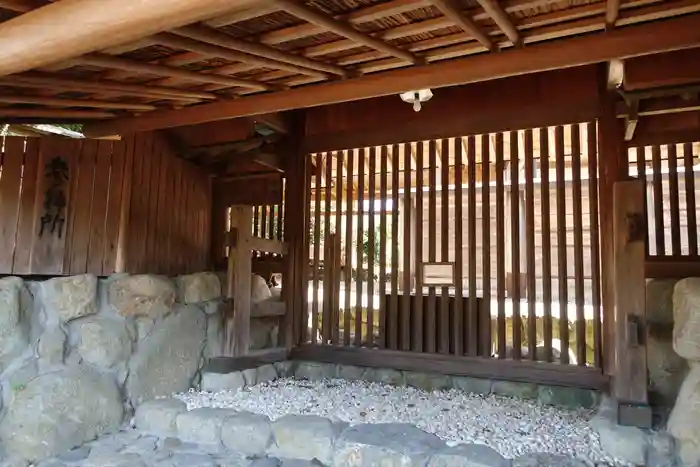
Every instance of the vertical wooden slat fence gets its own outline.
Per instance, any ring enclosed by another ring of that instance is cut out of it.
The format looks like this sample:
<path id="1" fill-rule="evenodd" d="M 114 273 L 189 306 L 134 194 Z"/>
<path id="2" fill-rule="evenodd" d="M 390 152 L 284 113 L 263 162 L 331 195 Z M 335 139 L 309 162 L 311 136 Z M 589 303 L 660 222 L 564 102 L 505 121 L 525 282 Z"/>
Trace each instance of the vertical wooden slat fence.
<path id="1" fill-rule="evenodd" d="M 331 323 L 330 335 L 341 331 L 342 339 L 324 339 L 322 343 L 357 348 L 361 347 L 444 355 L 450 357 L 539 361 L 601 369 L 602 358 L 599 243 L 598 238 L 597 127 L 594 122 L 330 152 L 309 155 L 317 170 L 311 182 L 310 217 L 315 221 L 311 247 L 314 270 L 309 282 L 310 341 L 313 345 L 319 321 Z M 332 223 L 343 253 L 344 275 L 331 283 L 331 275 L 320 272 L 323 237 L 320 226 L 329 229 Z"/>

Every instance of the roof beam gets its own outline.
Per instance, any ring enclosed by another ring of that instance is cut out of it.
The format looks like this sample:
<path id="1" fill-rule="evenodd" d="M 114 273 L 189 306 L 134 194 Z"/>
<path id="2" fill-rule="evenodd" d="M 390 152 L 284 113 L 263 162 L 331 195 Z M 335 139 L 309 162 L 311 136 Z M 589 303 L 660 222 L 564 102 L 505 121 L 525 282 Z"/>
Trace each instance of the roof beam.
<path id="1" fill-rule="evenodd" d="M 616 22 L 619 15 L 620 5 L 620 0 L 607 0 L 606 7 L 606 28 L 610 28 L 614 27 Z"/>
<path id="2" fill-rule="evenodd" d="M 13 94 L 14 95 L 0 95 L 0 103 L 9 104 L 23 104 L 42 105 L 52 107 L 81 107 L 138 111 L 150 111 L 158 109 L 154 105 L 138 104 L 124 102 L 81 99 L 69 99 L 34 96 L 25 96 Z"/>
<path id="3" fill-rule="evenodd" d="M 171 0 L 167 2 L 160 0 L 66 0 L 52 3 L 28 12 L 0 24 L 0 49 L 2 53 L 0 64 L 0 76 L 17 73 L 71 59 L 92 52 L 124 44 L 159 32 L 217 16 L 233 10 L 249 6 L 261 0 L 237 0 L 234 8 L 229 0 Z"/>
<path id="4" fill-rule="evenodd" d="M 115 114 L 111 112 L 87 110 L 68 110 L 46 109 L 5 108 L 0 108 L 0 118 L 49 118 L 57 120 L 65 119 L 76 120 L 99 119 L 113 118 Z"/>
<path id="5" fill-rule="evenodd" d="M 497 25 L 505 34 L 513 44 L 514 46 L 518 46 L 522 45 L 522 40 L 517 30 L 505 10 L 500 6 L 496 0 L 477 0 L 485 11 L 494 21 Z"/>
<path id="6" fill-rule="evenodd" d="M 395 94 L 421 88 L 439 88 L 561 68 L 565 68 L 669 51 L 700 45 L 700 38 L 697 27 L 700 13 L 671 19 L 616 29 L 612 31 L 535 44 L 530 47 L 506 50 L 496 54 L 485 54 L 412 68 L 399 69 L 336 82 L 325 83 L 306 88 L 297 88 L 268 94 L 246 97 L 230 101 L 196 106 L 175 111 L 157 111 L 131 119 L 123 119 L 86 126 L 84 131 L 91 136 L 103 136 L 149 130 L 280 111 L 318 106 Z"/>
<path id="7" fill-rule="evenodd" d="M 312 60 L 305 57 L 284 52 L 265 45 L 242 40 L 233 37 L 223 32 L 203 26 L 192 25 L 176 29 L 175 34 L 215 45 L 221 47 L 227 48 L 281 62 L 295 65 L 303 69 L 312 70 L 347 77 L 348 73 L 339 67 Z"/>
<path id="8" fill-rule="evenodd" d="M 271 113 L 267 114 L 257 115 L 252 118 L 254 122 L 265 126 L 273 130 L 278 133 L 285 134 L 290 134 L 290 125 L 284 115 L 280 113 Z"/>
<path id="9" fill-rule="evenodd" d="M 122 58 L 97 54 L 91 54 L 79 58 L 76 61 L 81 64 L 111 69 L 116 69 L 139 73 L 179 78 L 190 81 L 208 83 L 216 83 L 233 87 L 241 87 L 259 90 L 268 90 L 272 88 L 268 85 L 248 80 L 239 79 L 221 75 L 200 73 L 179 68 L 153 64 Z"/>
<path id="10" fill-rule="evenodd" d="M 360 33 L 352 27 L 345 23 L 338 21 L 329 15 L 320 12 L 301 3 L 289 0 L 276 0 L 276 4 L 281 8 L 293 15 L 308 22 L 315 24 L 328 30 L 352 40 L 359 44 L 382 51 L 410 63 L 415 64 L 421 63 L 420 59 L 411 53 L 386 43 L 371 36 Z"/>
<path id="11" fill-rule="evenodd" d="M 471 18 L 459 10 L 452 0 L 432 0 L 434 5 L 438 8 L 443 15 L 462 29 L 468 34 L 474 38 L 489 50 L 494 50 L 495 46 L 488 36 L 482 31 L 478 27 Z"/>
<path id="12" fill-rule="evenodd" d="M 623 87 L 626 91 L 681 85 L 700 82 L 700 48 L 694 48 L 661 55 L 655 55 L 637 58 L 625 61 L 625 72 Z"/>

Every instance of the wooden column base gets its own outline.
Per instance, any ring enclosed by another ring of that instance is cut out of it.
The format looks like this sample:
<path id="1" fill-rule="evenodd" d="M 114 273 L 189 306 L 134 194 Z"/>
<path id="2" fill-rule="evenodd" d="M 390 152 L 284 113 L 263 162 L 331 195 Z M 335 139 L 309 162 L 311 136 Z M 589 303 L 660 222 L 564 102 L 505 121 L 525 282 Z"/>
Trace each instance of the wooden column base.
<path id="1" fill-rule="evenodd" d="M 618 405 L 618 417 L 617 424 L 625 426 L 632 426 L 640 428 L 652 428 L 652 410 L 650 404 L 634 404 L 619 402 Z"/>

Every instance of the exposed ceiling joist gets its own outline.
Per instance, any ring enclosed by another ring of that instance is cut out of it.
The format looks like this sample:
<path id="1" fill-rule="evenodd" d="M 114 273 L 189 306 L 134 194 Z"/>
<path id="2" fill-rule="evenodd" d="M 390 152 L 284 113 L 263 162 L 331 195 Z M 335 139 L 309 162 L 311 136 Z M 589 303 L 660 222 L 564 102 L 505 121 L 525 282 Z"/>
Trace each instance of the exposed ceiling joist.
<path id="1" fill-rule="evenodd" d="M 35 96 L 26 96 L 15 94 L 9 95 L 0 95 L 0 103 L 9 104 L 21 104 L 42 105 L 50 107 L 78 107 L 127 110 L 132 111 L 148 111 L 155 110 L 158 108 L 152 105 L 114 101 L 110 101 L 89 99 L 70 99 Z"/>
<path id="2" fill-rule="evenodd" d="M 496 24 L 505 34 L 513 44 L 515 46 L 519 46 L 523 43 L 517 30 L 505 10 L 501 7 L 497 1 L 493 0 L 478 0 L 478 2 L 489 16 L 493 19 Z"/>
<path id="3" fill-rule="evenodd" d="M 247 97 L 225 102 L 202 105 L 176 111 L 156 111 L 140 117 L 88 125 L 84 129 L 90 136 L 103 136 L 149 130 L 323 105 L 401 93 L 415 89 L 445 87 L 561 68 L 565 68 L 681 49 L 700 45 L 700 33 L 698 35 L 699 13 L 677 18 L 621 28 L 608 32 L 537 44 L 524 48 L 507 50 L 497 54 L 486 54 L 428 65 L 423 67 L 394 70 L 344 81 L 319 84 L 310 88 L 299 88 Z"/>
<path id="4" fill-rule="evenodd" d="M 614 27 L 619 15 L 620 5 L 620 0 L 607 0 L 606 9 L 606 27 L 610 28 Z"/>
<path id="5" fill-rule="evenodd" d="M 72 0 L 55 2 L 28 12 L 0 24 L 0 49 L 3 55 L 0 65 L 0 77 L 65 61 L 95 51 L 121 45 L 163 31 L 206 19 L 252 5 L 261 0 L 237 0 L 234 8 L 229 0 L 170 0 L 166 2 L 159 0 Z"/>
<path id="6" fill-rule="evenodd" d="M 409 52 L 391 45 L 387 43 L 368 35 L 361 33 L 348 24 L 341 22 L 326 14 L 300 3 L 289 0 L 276 0 L 277 5 L 289 13 L 299 18 L 322 27 L 337 34 L 345 37 L 365 46 L 376 49 L 403 60 L 409 63 L 416 64 L 422 62 L 419 58 Z"/>
<path id="7" fill-rule="evenodd" d="M 309 59 L 305 57 L 280 51 L 264 44 L 259 44 L 235 38 L 223 32 L 202 26 L 195 26 L 180 27 L 175 32 L 176 34 L 225 48 L 227 48 L 281 62 L 295 65 L 302 68 L 303 73 L 305 68 L 307 74 L 309 69 L 326 73 L 347 77 L 348 73 L 340 67 Z"/>
<path id="8" fill-rule="evenodd" d="M 493 50 L 495 47 L 491 40 L 474 22 L 474 21 L 459 9 L 452 0 L 433 0 L 434 5 L 438 8 L 443 15 L 448 18 L 467 33 L 483 45 L 489 50 Z"/>

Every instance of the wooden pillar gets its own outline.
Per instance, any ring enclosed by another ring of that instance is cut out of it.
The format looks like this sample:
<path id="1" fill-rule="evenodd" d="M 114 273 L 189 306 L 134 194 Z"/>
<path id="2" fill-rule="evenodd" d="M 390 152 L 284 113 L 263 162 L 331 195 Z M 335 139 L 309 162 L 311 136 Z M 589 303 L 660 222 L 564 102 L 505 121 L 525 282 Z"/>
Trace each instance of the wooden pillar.
<path id="1" fill-rule="evenodd" d="M 648 406 L 647 375 L 647 364 L 645 340 L 646 333 L 645 286 L 644 264 L 645 260 L 645 241 L 646 225 L 644 213 L 645 191 L 644 180 L 629 180 L 615 183 L 613 188 L 614 270 L 615 296 L 614 300 L 616 367 L 613 383 L 613 395 L 620 404 L 618 421 L 622 424 L 651 427 L 651 412 Z"/>
<path id="2" fill-rule="evenodd" d="M 233 299 L 233 313 L 231 318 L 226 320 L 225 327 L 226 342 L 224 351 L 226 356 L 238 357 L 248 353 L 250 340 L 251 278 L 252 259 L 251 252 L 252 222 L 252 208 L 248 206 L 233 206 L 232 211 L 232 225 L 228 240 L 229 252 L 226 294 L 229 300 Z"/>
<path id="3" fill-rule="evenodd" d="M 308 155 L 304 147 L 305 121 L 305 111 L 298 111 L 290 115 L 291 125 L 290 136 L 286 144 L 288 161 L 285 194 L 284 240 L 288 245 L 288 254 L 286 258 L 285 276 L 283 280 L 284 295 L 287 307 L 284 331 L 286 348 L 290 348 L 305 341 L 307 337 L 308 319 L 307 307 L 308 299 L 308 283 L 307 279 L 309 256 L 308 234 L 310 226 L 309 219 L 310 181 L 311 173 Z"/>
<path id="4" fill-rule="evenodd" d="M 613 220 L 613 187 L 615 182 L 623 180 L 627 177 L 627 150 L 624 140 L 624 127 L 622 119 L 616 119 L 614 95 L 606 90 L 607 73 L 601 73 L 601 109 L 599 117 L 598 140 L 599 164 L 599 197 L 601 264 L 601 283 L 603 311 L 603 345 L 604 349 L 603 360 L 604 371 L 609 375 L 613 375 L 615 371 L 615 326 L 614 303 L 615 294 L 614 272 L 614 256 L 613 241 L 614 237 Z"/>

